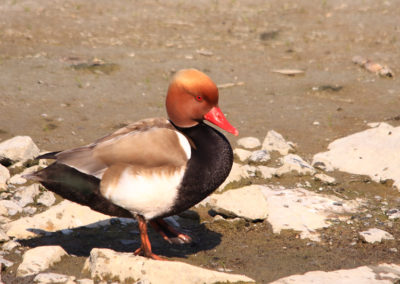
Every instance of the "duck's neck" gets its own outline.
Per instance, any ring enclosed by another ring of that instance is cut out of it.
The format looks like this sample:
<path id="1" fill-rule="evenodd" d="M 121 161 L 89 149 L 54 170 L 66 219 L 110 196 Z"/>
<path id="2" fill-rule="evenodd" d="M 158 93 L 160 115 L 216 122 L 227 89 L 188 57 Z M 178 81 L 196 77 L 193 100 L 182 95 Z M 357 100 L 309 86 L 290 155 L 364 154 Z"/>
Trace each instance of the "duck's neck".
<path id="1" fill-rule="evenodd" d="M 190 160 L 188 161 L 187 168 L 180 187 L 176 203 L 173 211 L 178 212 L 187 209 L 196 204 L 206 197 L 219 187 L 225 180 L 229 174 L 233 163 L 233 153 L 229 142 L 222 133 L 202 122 L 195 126 L 188 128 L 183 128 L 177 127 L 175 128 L 189 138 L 193 144 L 191 149 L 192 151 Z"/>

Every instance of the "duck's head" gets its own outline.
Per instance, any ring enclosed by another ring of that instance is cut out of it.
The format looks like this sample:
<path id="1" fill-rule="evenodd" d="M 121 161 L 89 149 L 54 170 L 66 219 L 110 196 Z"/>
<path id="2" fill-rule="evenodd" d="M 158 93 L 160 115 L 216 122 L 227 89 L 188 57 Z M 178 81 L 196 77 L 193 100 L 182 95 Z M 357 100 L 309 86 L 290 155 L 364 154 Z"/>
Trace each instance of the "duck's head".
<path id="1" fill-rule="evenodd" d="M 218 98 L 219 96 L 218 89 L 214 82 L 205 74 L 195 69 L 185 69 L 176 73 L 170 84 L 166 100 L 166 107 L 169 118 L 176 126 L 183 127 L 191 127 L 196 125 L 204 119 L 237 136 L 238 132 L 227 120 L 218 106 Z"/>

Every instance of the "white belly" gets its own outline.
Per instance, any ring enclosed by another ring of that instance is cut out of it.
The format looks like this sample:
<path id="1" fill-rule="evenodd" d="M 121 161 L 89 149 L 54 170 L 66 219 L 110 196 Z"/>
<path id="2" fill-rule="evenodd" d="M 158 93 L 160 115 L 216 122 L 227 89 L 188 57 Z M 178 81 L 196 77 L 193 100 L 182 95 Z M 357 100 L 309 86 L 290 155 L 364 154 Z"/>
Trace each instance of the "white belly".
<path id="1" fill-rule="evenodd" d="M 178 188 L 181 182 L 184 172 L 184 167 L 180 170 L 172 173 L 167 171 L 158 171 L 144 170 L 138 173 L 133 174 L 131 170 L 128 168 L 123 171 L 118 181 L 102 189 L 103 195 L 113 203 L 135 214 L 139 214 L 143 216 L 148 220 L 167 212 L 171 209 L 177 197 L 178 192 Z"/>

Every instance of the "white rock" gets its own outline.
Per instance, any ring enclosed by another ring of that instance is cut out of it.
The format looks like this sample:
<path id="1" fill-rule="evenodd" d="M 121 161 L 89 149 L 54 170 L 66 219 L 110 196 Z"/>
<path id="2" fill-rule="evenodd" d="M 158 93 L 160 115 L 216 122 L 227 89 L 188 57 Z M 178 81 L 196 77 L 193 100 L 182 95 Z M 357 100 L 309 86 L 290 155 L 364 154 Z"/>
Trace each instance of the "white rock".
<path id="1" fill-rule="evenodd" d="M 177 283 L 184 284 L 197 284 L 223 282 L 236 282 L 240 281 L 249 282 L 255 282 L 252 279 L 243 275 L 231 274 L 214 271 L 198 267 L 181 262 L 173 261 L 158 261 L 134 255 L 131 253 L 119 253 L 109 249 L 98 249 L 96 248 L 91 251 L 90 256 L 85 265 L 86 269 L 90 271 L 92 278 L 102 280 L 111 278 L 123 282 L 129 279 L 136 281 L 143 281 L 146 283 L 154 283 L 173 284 Z"/>
<path id="2" fill-rule="evenodd" d="M 7 182 L 9 184 L 23 184 L 27 182 L 27 180 L 22 176 L 24 175 L 32 173 L 38 170 L 39 168 L 39 166 L 37 165 L 35 166 L 34 166 L 27 168 L 22 172 L 11 177 Z"/>
<path id="3" fill-rule="evenodd" d="M 372 228 L 366 231 L 360 232 L 359 233 L 360 237 L 369 243 L 381 242 L 384 240 L 390 240 L 394 239 L 393 235 L 383 230 L 376 228 Z"/>
<path id="4" fill-rule="evenodd" d="M 60 246 L 41 246 L 29 250 L 24 253 L 22 262 L 17 269 L 17 276 L 22 277 L 38 273 L 47 269 L 55 263 L 60 261 L 62 256 L 68 255 L 67 254 L 64 249 Z"/>
<path id="5" fill-rule="evenodd" d="M 83 279 L 76 280 L 77 284 L 94 284 L 94 281 L 91 279 L 85 279 L 87 278 Z"/>
<path id="6" fill-rule="evenodd" d="M 333 177 L 326 175 L 327 174 L 317 173 L 319 174 L 315 174 L 314 177 L 315 180 L 320 181 L 325 184 L 331 185 L 335 185 L 336 183 L 336 179 Z"/>
<path id="7" fill-rule="evenodd" d="M 302 188 L 287 189 L 283 188 L 275 188 L 262 186 L 261 189 L 267 201 L 268 215 L 267 221 L 271 224 L 274 233 L 279 233 L 283 229 L 292 229 L 300 232 L 301 238 L 309 238 L 315 241 L 319 241 L 319 235 L 315 230 L 330 226 L 328 219 L 338 218 L 345 220 L 349 217 L 343 214 L 356 212 L 361 202 L 359 201 L 349 201 L 343 200 L 335 196 L 329 196 L 312 192 Z"/>
<path id="8" fill-rule="evenodd" d="M 238 146 L 242 147 L 246 149 L 252 149 L 257 148 L 261 146 L 261 143 L 259 139 L 254 137 L 242 137 L 244 138 L 240 138 L 237 142 Z"/>
<path id="9" fill-rule="evenodd" d="M 266 137 L 262 145 L 262 149 L 266 150 L 270 152 L 273 151 L 277 151 L 282 155 L 286 155 L 290 152 L 292 152 L 295 150 L 295 146 L 292 142 L 288 142 L 284 139 L 282 135 L 273 130 L 272 130 L 268 132 Z"/>
<path id="10" fill-rule="evenodd" d="M 400 148 L 400 127 L 394 127 L 385 123 L 380 123 L 378 127 L 359 132 L 343 138 L 334 141 L 328 145 L 329 151 L 316 154 L 313 159 L 313 165 L 321 167 L 328 171 L 338 170 L 355 174 L 366 175 L 370 176 L 374 181 L 379 182 L 390 179 L 394 180 L 394 186 L 400 189 L 400 165 L 397 153 Z"/>
<path id="11" fill-rule="evenodd" d="M 0 228 L 0 242 L 2 243 L 9 240 L 9 238 L 7 234 L 2 230 Z"/>
<path id="12" fill-rule="evenodd" d="M 8 159 L 14 162 L 19 161 L 31 159 L 35 158 L 40 152 L 38 148 L 33 141 L 29 136 L 17 136 L 15 137 L 0 143 L 0 160 L 4 159 Z"/>
<path id="13" fill-rule="evenodd" d="M 42 204 L 48 207 L 52 206 L 55 203 L 56 199 L 53 193 L 49 191 L 44 191 L 37 200 L 37 203 Z"/>
<path id="14" fill-rule="evenodd" d="M 13 197 L 13 200 L 21 207 L 25 207 L 26 205 L 34 202 L 34 198 L 40 193 L 38 184 L 33 184 L 25 187 L 21 187 L 17 189 Z"/>
<path id="15" fill-rule="evenodd" d="M 8 211 L 7 207 L 4 206 L 1 202 L 0 200 L 0 215 L 3 216 L 8 215 Z"/>
<path id="16" fill-rule="evenodd" d="M 257 185 L 251 185 L 239 189 L 229 190 L 221 194 L 215 194 L 211 195 L 210 205 L 212 209 L 219 213 L 233 217 L 240 217 L 244 218 L 248 220 L 263 220 L 267 218 L 268 214 L 268 204 L 264 197 L 263 193 L 261 191 L 261 187 Z"/>
<path id="17" fill-rule="evenodd" d="M 271 284 L 317 284 L 321 283 L 328 284 L 369 284 L 391 284 L 400 278 L 400 266 L 393 264 L 381 264 L 377 265 L 363 266 L 352 269 L 346 269 L 328 272 L 322 271 L 314 271 L 308 272 L 302 275 L 294 275 L 279 279 L 270 283 Z"/>
<path id="18" fill-rule="evenodd" d="M 237 157 L 238 157 L 241 162 L 243 162 L 247 160 L 251 156 L 252 152 L 250 151 L 238 148 L 237 148 L 233 151 L 234 153 Z"/>
<path id="19" fill-rule="evenodd" d="M 10 174 L 8 169 L 2 165 L 0 163 L 0 190 L 3 189 L 5 189 L 6 181 L 10 178 Z"/>
<path id="20" fill-rule="evenodd" d="M 40 273 L 34 277 L 34 283 L 46 284 L 49 283 L 74 283 L 75 277 L 56 273 Z"/>
<path id="21" fill-rule="evenodd" d="M 260 173 L 262 178 L 267 179 L 269 179 L 276 174 L 276 168 L 269 167 L 265 166 L 258 166 L 257 168 L 259 172 Z"/>
<path id="22" fill-rule="evenodd" d="M 229 183 L 240 181 L 242 179 L 249 178 L 250 176 L 248 172 L 248 165 L 245 165 L 243 166 L 237 163 L 233 163 L 233 165 L 231 171 L 229 175 L 222 185 L 220 186 L 218 190 L 220 191 L 224 189 Z"/>
<path id="23" fill-rule="evenodd" d="M 288 173 L 295 172 L 299 175 L 306 175 L 313 174 L 315 173 L 315 169 L 309 164 L 303 160 L 300 156 L 294 154 L 290 154 L 281 158 L 280 161 L 283 165 L 276 170 L 276 175 L 280 176 Z"/>
<path id="24" fill-rule="evenodd" d="M 35 229 L 53 232 L 59 230 L 72 228 L 82 226 L 96 226 L 109 224 L 109 216 L 93 211 L 89 207 L 80 205 L 64 199 L 62 202 L 52 207 L 46 211 L 31 217 L 24 217 L 5 225 L 7 235 L 11 237 L 22 238 L 22 239 L 36 236 Z"/>
<path id="25" fill-rule="evenodd" d="M 0 267 L 4 265 L 4 266 L 8 268 L 9 267 L 11 267 L 14 263 L 10 261 L 5 259 L 2 257 L 0 257 Z M 1 280 L 0 278 L 0 282 L 1 284 Z"/>
<path id="26" fill-rule="evenodd" d="M 0 200 L 0 206 L 1 206 L 7 209 L 7 214 L 10 216 L 12 216 L 18 213 L 22 212 L 22 207 L 14 200 Z"/>
<path id="27" fill-rule="evenodd" d="M 2 249 L 6 251 L 10 251 L 17 247 L 21 246 L 21 244 L 13 240 L 11 240 L 3 244 Z"/>
<path id="28" fill-rule="evenodd" d="M 37 209 L 36 207 L 31 206 L 27 206 L 23 208 L 23 213 L 30 215 L 34 215 L 32 214 L 36 213 Z"/>
<path id="29" fill-rule="evenodd" d="M 269 153 L 265 150 L 257 150 L 259 151 L 254 151 L 251 155 L 249 159 L 250 161 L 255 162 L 260 162 L 260 163 L 269 161 L 271 158 Z"/>

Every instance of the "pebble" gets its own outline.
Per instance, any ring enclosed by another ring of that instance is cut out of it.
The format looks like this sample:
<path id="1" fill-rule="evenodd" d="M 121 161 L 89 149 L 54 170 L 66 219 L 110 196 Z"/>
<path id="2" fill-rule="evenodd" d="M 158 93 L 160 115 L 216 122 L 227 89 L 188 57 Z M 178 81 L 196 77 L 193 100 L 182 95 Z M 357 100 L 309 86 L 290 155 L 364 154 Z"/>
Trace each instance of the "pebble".
<path id="1" fill-rule="evenodd" d="M 17 247 L 21 246 L 21 244 L 19 242 L 12 240 L 9 241 L 3 244 L 2 249 L 6 251 L 10 251 Z"/>
<path id="2" fill-rule="evenodd" d="M 53 193 L 49 191 L 44 191 L 39 197 L 37 200 L 37 203 L 41 204 L 48 207 L 52 206 L 55 203 L 56 199 Z"/>
<path id="3" fill-rule="evenodd" d="M 24 207 L 29 204 L 34 202 L 34 198 L 39 194 L 39 185 L 37 184 L 33 184 L 28 186 L 18 188 L 14 194 L 13 199 L 20 207 Z"/>
<path id="4" fill-rule="evenodd" d="M 299 175 L 311 175 L 315 173 L 315 169 L 309 164 L 303 160 L 300 156 L 293 154 L 288 154 L 280 159 L 280 161 L 283 165 L 276 170 L 276 175 L 278 176 L 282 176 L 282 175 L 294 172 Z"/>
<path id="5" fill-rule="evenodd" d="M 21 213 L 22 211 L 22 207 L 16 202 L 18 201 L 12 200 L 0 200 L 0 206 L 2 206 L 7 209 L 7 214 L 8 216 L 12 216 L 18 213 Z"/>
<path id="6" fill-rule="evenodd" d="M 2 243 L 8 241 L 10 239 L 6 233 L 4 231 L 0 229 L 0 242 Z"/>
<path id="7" fill-rule="evenodd" d="M 252 154 L 252 152 L 250 151 L 238 148 L 237 147 L 234 151 L 233 150 L 234 154 L 238 157 L 241 162 L 245 162 L 248 158 L 249 159 Z"/>
<path id="8" fill-rule="evenodd" d="M 275 174 L 276 172 L 276 168 L 269 167 L 265 166 L 258 166 L 257 168 L 259 173 L 260 173 L 262 178 L 264 179 L 268 179 L 272 178 Z"/>
<path id="9" fill-rule="evenodd" d="M 259 139 L 254 137 L 244 137 L 237 140 L 237 145 L 246 149 L 253 149 L 257 148 L 261 146 L 261 143 Z"/>
<path id="10" fill-rule="evenodd" d="M 3 266 L 7 267 L 7 268 L 12 266 L 14 263 L 11 261 L 7 260 L 2 257 L 0 257 L 0 267 Z M 1 284 L 1 280 L 0 278 L 0 282 Z"/>
<path id="11" fill-rule="evenodd" d="M 34 283 L 46 284 L 49 283 L 58 283 L 71 284 L 75 283 L 75 277 L 56 273 L 40 273 L 36 275 L 34 279 Z"/>
<path id="12" fill-rule="evenodd" d="M 396 208 L 391 208 L 393 209 L 389 209 L 386 213 L 386 214 L 390 220 L 397 219 L 399 219 L 400 217 L 400 209 Z"/>
<path id="13" fill-rule="evenodd" d="M 317 173 L 319 174 L 315 174 L 314 177 L 315 180 L 320 181 L 324 184 L 330 185 L 334 185 L 337 184 L 335 178 L 322 173 Z"/>
<path id="14" fill-rule="evenodd" d="M 24 253 L 22 263 L 18 266 L 16 275 L 19 277 L 24 277 L 30 275 L 36 274 L 49 268 L 55 263 L 59 262 L 63 256 L 67 255 L 64 249 L 60 246 L 40 246 L 29 250 Z"/>

